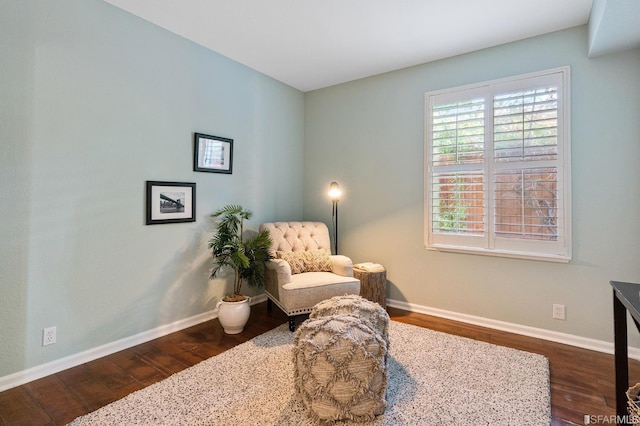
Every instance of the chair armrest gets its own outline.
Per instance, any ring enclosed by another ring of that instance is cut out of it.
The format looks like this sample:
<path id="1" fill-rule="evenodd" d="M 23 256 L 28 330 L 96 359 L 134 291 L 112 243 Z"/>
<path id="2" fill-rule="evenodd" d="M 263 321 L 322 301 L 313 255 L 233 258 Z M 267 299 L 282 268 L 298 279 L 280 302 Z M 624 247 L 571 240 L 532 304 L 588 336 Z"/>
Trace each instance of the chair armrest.
<path id="1" fill-rule="evenodd" d="M 278 284 L 281 285 L 291 282 L 291 269 L 289 263 L 282 259 L 272 259 L 264 263 L 267 269 L 267 270 L 275 272 L 277 279 Z"/>
<path id="2" fill-rule="evenodd" d="M 331 255 L 332 268 L 332 272 L 338 275 L 349 277 L 353 277 L 353 265 L 352 261 L 349 257 L 342 255 Z"/>

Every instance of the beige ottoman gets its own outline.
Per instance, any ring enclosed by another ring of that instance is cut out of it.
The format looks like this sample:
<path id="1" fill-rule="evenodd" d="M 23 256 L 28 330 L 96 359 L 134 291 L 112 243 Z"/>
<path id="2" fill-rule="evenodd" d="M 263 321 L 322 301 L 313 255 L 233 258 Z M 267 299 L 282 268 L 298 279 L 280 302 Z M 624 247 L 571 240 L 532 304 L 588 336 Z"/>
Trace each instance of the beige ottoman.
<path id="1" fill-rule="evenodd" d="M 347 314 L 340 314 L 323 317 L 307 319 L 294 334 L 294 380 L 296 389 L 312 418 L 325 421 L 333 421 L 346 419 L 356 421 L 370 421 L 377 415 L 382 414 L 386 407 L 387 368 L 386 363 L 387 343 L 380 333 L 373 329 L 370 322 Z"/>
<path id="2" fill-rule="evenodd" d="M 381 333 L 388 347 L 389 343 L 388 331 L 390 318 L 386 310 L 377 303 L 368 300 L 358 295 L 346 295 L 342 296 L 338 296 L 328 299 L 317 304 L 313 307 L 309 317 L 311 319 L 340 314 L 347 314 L 370 322 L 373 329 Z"/>

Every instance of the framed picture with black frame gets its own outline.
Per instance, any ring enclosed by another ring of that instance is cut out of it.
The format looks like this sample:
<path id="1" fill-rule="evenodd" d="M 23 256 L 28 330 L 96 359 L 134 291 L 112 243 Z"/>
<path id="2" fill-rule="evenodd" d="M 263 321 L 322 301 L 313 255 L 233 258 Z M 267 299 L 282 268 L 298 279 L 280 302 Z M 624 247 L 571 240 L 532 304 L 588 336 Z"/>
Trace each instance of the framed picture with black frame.
<path id="1" fill-rule="evenodd" d="M 233 152 L 233 139 L 208 135 L 200 133 L 194 133 L 194 171 L 232 174 Z"/>
<path id="2" fill-rule="evenodd" d="M 196 183 L 154 181 L 146 181 L 146 225 L 189 222 L 195 222 L 196 206 Z"/>

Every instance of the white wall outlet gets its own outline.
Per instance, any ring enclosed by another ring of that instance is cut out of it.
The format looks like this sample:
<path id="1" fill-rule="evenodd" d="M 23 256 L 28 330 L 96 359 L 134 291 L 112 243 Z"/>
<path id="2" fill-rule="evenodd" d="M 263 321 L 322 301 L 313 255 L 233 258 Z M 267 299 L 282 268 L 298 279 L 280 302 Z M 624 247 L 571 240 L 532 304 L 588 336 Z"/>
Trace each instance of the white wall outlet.
<path id="1" fill-rule="evenodd" d="M 43 331 L 43 337 L 42 344 L 43 346 L 50 345 L 56 343 L 56 327 L 54 326 L 52 327 L 44 328 Z"/>
<path id="2" fill-rule="evenodd" d="M 552 316 L 554 319 L 565 320 L 566 316 L 565 305 L 557 304 L 553 304 L 553 309 Z"/>

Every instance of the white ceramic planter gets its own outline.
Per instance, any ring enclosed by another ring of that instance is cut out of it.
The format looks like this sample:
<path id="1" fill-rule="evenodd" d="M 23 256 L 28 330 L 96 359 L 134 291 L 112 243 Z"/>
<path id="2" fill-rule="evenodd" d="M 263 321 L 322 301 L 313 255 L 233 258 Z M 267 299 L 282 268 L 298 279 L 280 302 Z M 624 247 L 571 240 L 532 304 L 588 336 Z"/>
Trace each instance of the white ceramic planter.
<path id="1" fill-rule="evenodd" d="M 244 300 L 239 302 L 231 302 L 221 301 L 217 303 L 218 314 L 218 318 L 226 334 L 237 334 L 241 333 L 249 318 L 250 314 L 250 297 L 248 297 Z"/>

